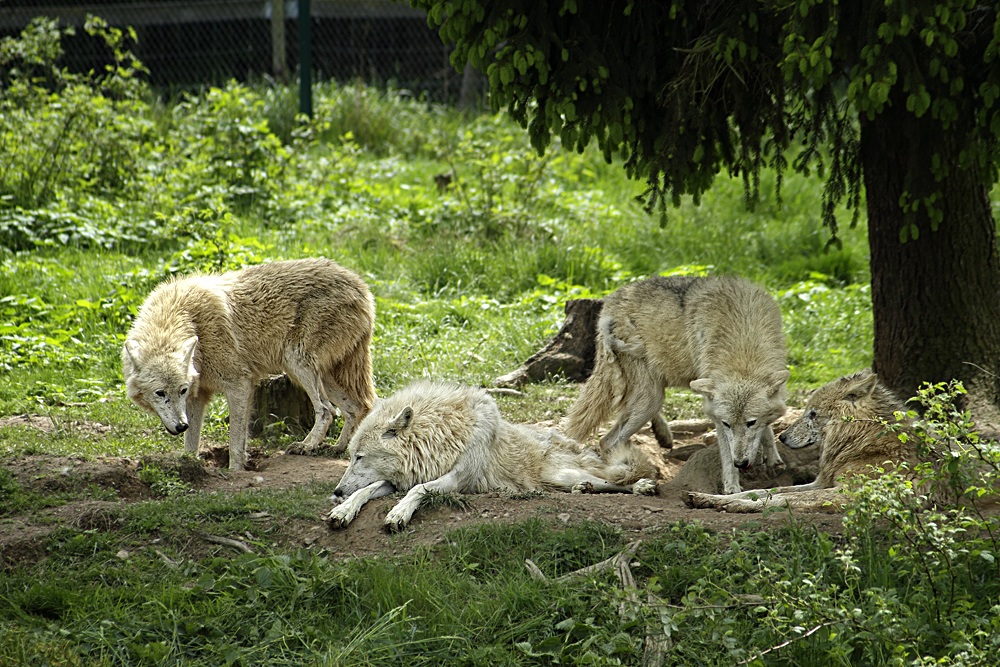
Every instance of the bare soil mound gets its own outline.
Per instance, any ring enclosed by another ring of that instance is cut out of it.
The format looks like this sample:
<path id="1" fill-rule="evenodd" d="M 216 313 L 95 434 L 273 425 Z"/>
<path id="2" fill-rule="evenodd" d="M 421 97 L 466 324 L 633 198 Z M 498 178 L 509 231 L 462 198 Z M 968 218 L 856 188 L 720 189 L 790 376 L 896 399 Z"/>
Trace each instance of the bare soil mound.
<path id="1" fill-rule="evenodd" d="M 730 515 L 710 510 L 689 509 L 683 502 L 683 489 L 672 483 L 689 457 L 714 441 L 710 431 L 680 433 L 673 450 L 660 450 L 648 427 L 635 436 L 633 442 L 648 452 L 660 471 L 659 494 L 653 497 L 613 494 L 588 495 L 549 493 L 517 497 L 495 492 L 461 497 L 459 504 L 440 504 L 420 509 L 410 526 L 400 534 L 390 534 L 383 529 L 382 520 L 399 495 L 371 501 L 352 524 L 343 530 L 329 530 L 320 511 L 313 521 L 262 516 L 262 520 L 281 521 L 288 548 L 323 549 L 335 557 L 389 555 L 440 542 L 454 529 L 492 522 L 516 522 L 534 518 L 563 523 L 590 521 L 612 524 L 635 536 L 650 535 L 678 521 L 698 521 L 715 530 L 727 531 L 750 524 L 755 526 L 786 523 L 789 519 L 784 511 L 760 515 Z M 96 487 L 109 490 L 110 500 L 67 500 L 57 506 L 0 517 L 0 565 L 43 557 L 47 536 L 62 526 L 80 529 L 112 531 L 117 527 L 116 505 L 153 498 L 154 494 L 138 473 L 151 459 L 102 458 L 88 461 L 56 457 L 30 456 L 3 464 L 21 487 L 49 496 Z M 346 469 L 347 460 L 318 456 L 297 456 L 280 453 L 267 457 L 253 451 L 253 470 L 233 472 L 217 465 L 226 461 L 225 446 L 217 445 L 204 452 L 202 463 L 179 456 L 152 460 L 162 469 L 173 471 L 195 490 L 210 492 L 289 489 L 317 482 L 335 483 Z M 808 515 L 807 519 L 822 530 L 836 532 L 841 524 L 837 515 Z"/>

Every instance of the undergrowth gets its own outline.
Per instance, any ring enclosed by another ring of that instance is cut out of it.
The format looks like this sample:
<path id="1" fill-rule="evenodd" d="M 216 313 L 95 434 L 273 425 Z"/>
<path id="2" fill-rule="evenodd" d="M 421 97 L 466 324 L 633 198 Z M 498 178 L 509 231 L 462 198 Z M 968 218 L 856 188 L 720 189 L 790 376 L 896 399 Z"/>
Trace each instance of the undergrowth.
<path id="1" fill-rule="evenodd" d="M 556 150 L 539 158 L 520 129 L 501 116 L 468 116 L 387 90 L 328 83 L 317 85 L 314 119 L 296 116 L 290 88 L 232 83 L 164 104 L 143 82 L 143 66 L 129 50 L 133 35 L 92 20 L 86 29 L 103 38 L 116 56 L 116 68 L 78 75 L 58 67 L 60 27 L 40 19 L 19 37 L 0 41 L 0 373 L 0 414 L 43 413 L 57 426 L 52 433 L 0 424 L 0 459 L 46 455 L 139 457 L 180 447 L 124 399 L 120 363 L 121 343 L 146 294 L 165 278 L 194 271 L 221 271 L 284 258 L 325 255 L 360 273 L 377 297 L 377 323 L 372 346 L 378 392 L 384 395 L 420 375 L 484 384 L 517 366 L 559 328 L 567 299 L 602 296 L 630 280 L 657 273 L 738 273 L 766 284 L 782 306 L 794 389 L 800 392 L 870 364 L 871 312 L 864 227 L 840 232 L 844 248 L 829 252 L 817 211 L 822 186 L 802 175 L 786 175 L 784 206 L 765 200 L 748 213 L 741 182 L 720 176 L 699 207 L 684 201 L 662 228 L 633 201 L 642 188 L 596 154 Z M 116 507 L 92 526 L 63 526 L 42 540 L 37 560 L 11 566 L 0 560 L 0 664 L 65 665 L 640 665 L 648 637 L 663 638 L 664 664 L 735 665 L 989 665 L 1000 651 L 996 519 L 980 509 L 996 482 L 997 455 L 950 400 L 960 389 L 936 387 L 921 396 L 929 404 L 920 438 L 947 452 L 944 465 L 923 470 L 957 484 L 965 503 L 941 510 L 910 483 L 887 476 L 854 489 L 842 536 L 825 535 L 793 517 L 784 528 L 716 534 L 695 523 L 677 524 L 642 545 L 631 567 L 638 579 L 637 596 L 626 595 L 612 572 L 555 583 L 531 578 L 523 563 L 529 557 L 551 579 L 615 555 L 628 541 L 620 528 L 586 523 L 564 526 L 538 521 L 457 531 L 439 545 L 396 558 L 342 560 L 289 545 L 289 523 L 314 522 L 330 489 L 318 484 L 283 493 L 194 494 L 178 476 L 150 464 L 141 472 L 157 499 Z M 505 413 L 521 421 L 561 418 L 578 388 L 556 379 L 527 389 L 527 399 L 500 399 Z M 59 495 L 37 493 L 0 468 L 0 520 L 59 504 Z M 199 537 L 209 532 L 239 536 L 255 553 L 207 547 Z M 206 436 L 225 439 L 225 404 L 216 401 L 206 417 Z M 697 415 L 697 399 L 682 391 L 668 401 L 678 417 Z M 110 424 L 110 433 L 97 439 L 79 423 Z"/>

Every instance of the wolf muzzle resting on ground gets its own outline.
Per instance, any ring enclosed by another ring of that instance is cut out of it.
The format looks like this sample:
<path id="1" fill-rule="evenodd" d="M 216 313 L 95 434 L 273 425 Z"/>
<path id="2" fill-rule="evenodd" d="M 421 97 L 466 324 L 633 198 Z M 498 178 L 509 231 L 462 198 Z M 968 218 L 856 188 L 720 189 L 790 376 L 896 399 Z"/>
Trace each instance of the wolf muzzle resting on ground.
<path id="1" fill-rule="evenodd" d="M 774 298 L 761 287 L 738 277 L 657 276 L 624 286 L 605 298 L 598 324 L 595 369 L 569 413 L 568 436 L 582 442 L 607 418 L 617 412 L 618 418 L 600 442 L 602 453 L 626 445 L 630 437 L 649 421 L 661 446 L 672 447 L 672 435 L 661 412 L 665 387 L 689 387 L 702 395 L 704 412 L 715 421 L 719 439 L 724 489 L 729 493 L 740 491 L 739 470 L 762 463 L 772 469 L 781 464 L 771 424 L 785 412 L 786 383 L 788 376 L 780 310 Z"/>
<path id="2" fill-rule="evenodd" d="M 304 259 L 270 263 L 222 274 L 197 274 L 166 281 L 156 288 L 145 301 L 127 337 L 122 354 L 123 370 L 128 398 L 159 417 L 169 434 L 184 434 L 186 451 L 197 455 L 205 408 L 214 393 L 224 393 L 229 406 L 230 446 L 230 469 L 240 470 L 246 466 L 245 446 L 253 392 L 259 381 L 282 372 L 307 392 L 315 411 L 315 423 L 302 442 L 291 449 L 306 454 L 321 446 L 338 407 L 345 422 L 335 449 L 345 448 L 358 422 L 368 413 L 375 399 L 370 350 L 374 319 L 374 301 L 366 285 L 356 274 L 327 259 Z"/>
<path id="3" fill-rule="evenodd" d="M 367 501 L 399 491 L 408 492 L 389 512 L 384 523 L 392 531 L 406 526 L 427 493 L 481 493 L 489 491 L 527 492 L 552 490 L 581 492 L 656 493 L 655 467 L 639 453 L 622 447 L 608 462 L 580 444 L 552 431 L 532 426 L 512 424 L 504 420 L 494 399 L 481 389 L 441 382 L 419 381 L 378 402 L 357 429 L 349 445 L 350 462 L 331 499 L 338 504 L 326 517 L 332 529 L 348 525 Z"/>

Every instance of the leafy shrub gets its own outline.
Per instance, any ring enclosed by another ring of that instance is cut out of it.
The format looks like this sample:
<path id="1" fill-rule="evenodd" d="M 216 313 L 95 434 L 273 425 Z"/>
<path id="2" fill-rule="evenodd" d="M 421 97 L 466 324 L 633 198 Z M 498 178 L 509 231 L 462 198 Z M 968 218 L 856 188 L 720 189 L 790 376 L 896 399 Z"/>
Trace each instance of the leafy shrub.
<path id="1" fill-rule="evenodd" d="M 6 157 L 0 167 L 0 202 L 4 209 L 31 209 L 52 201 L 65 188 L 99 192 L 124 192 L 134 184 L 144 137 L 151 127 L 140 112 L 147 90 L 139 78 L 146 69 L 127 48 L 127 38 L 135 39 L 134 31 L 127 34 L 94 17 L 88 17 L 84 30 L 102 41 L 113 54 L 113 62 L 101 73 L 73 74 L 55 64 L 61 53 L 60 38 L 72 29 L 59 29 L 53 19 L 37 18 L 16 38 L 5 38 L 0 45 L 0 71 L 6 71 L 0 95 L 0 152 Z M 2 233 L 7 223 L 0 222 Z"/>

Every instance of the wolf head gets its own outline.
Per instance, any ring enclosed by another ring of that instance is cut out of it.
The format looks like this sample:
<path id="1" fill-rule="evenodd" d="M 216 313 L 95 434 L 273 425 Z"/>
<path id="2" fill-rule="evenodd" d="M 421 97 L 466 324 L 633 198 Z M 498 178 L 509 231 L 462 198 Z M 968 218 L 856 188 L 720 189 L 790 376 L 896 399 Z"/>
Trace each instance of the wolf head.
<path id="1" fill-rule="evenodd" d="M 183 342 L 177 350 L 145 350 L 138 341 L 130 339 L 126 341 L 122 355 L 127 394 L 129 398 L 141 407 L 158 416 L 168 432 L 173 435 L 183 433 L 188 427 L 186 404 L 188 396 L 197 394 L 199 375 L 194 364 L 194 356 L 198 341 L 194 335 Z"/>
<path id="2" fill-rule="evenodd" d="M 766 439 L 771 437 L 770 425 L 785 413 L 786 383 L 790 374 L 788 370 L 780 370 L 764 378 L 719 378 L 699 378 L 690 383 L 691 388 L 702 395 L 704 412 L 715 421 L 719 436 L 720 447 L 729 442 L 733 463 L 737 468 L 745 469 L 755 463 L 762 461 Z"/>
<path id="3" fill-rule="evenodd" d="M 846 418 L 863 419 L 879 418 L 892 420 L 894 411 L 903 407 L 892 393 L 878 382 L 878 375 L 867 369 L 830 382 L 816 390 L 807 401 L 803 414 L 778 437 L 783 443 L 792 448 L 800 448 L 812 445 L 822 445 L 827 426 L 833 420 L 841 421 Z"/>
<path id="4" fill-rule="evenodd" d="M 348 497 L 360 489 L 378 481 L 388 481 L 395 486 L 404 463 L 400 444 L 406 440 L 412 431 L 414 412 L 409 404 L 391 416 L 384 401 L 380 400 L 360 424 L 348 446 L 349 462 L 348 467 L 334 491 L 332 500 L 339 501 Z"/>

